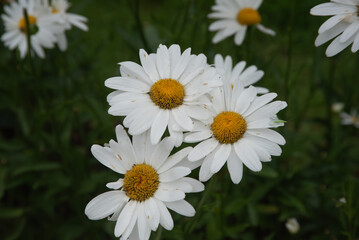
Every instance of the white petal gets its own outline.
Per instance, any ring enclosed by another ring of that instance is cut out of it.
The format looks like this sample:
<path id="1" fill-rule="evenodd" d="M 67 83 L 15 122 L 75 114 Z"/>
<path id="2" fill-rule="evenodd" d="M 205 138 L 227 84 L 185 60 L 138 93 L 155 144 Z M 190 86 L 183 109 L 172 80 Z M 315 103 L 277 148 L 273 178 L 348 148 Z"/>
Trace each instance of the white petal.
<path id="1" fill-rule="evenodd" d="M 195 215 L 195 209 L 192 207 L 193 206 L 186 201 L 184 200 L 178 200 L 180 201 L 168 202 L 165 203 L 168 208 L 182 215 L 187 217 L 191 217 Z"/>
<path id="2" fill-rule="evenodd" d="M 158 200 L 156 200 L 157 205 L 160 212 L 160 224 L 167 230 L 172 230 L 174 225 L 173 220 L 169 212 L 164 203 Z"/>
<path id="3" fill-rule="evenodd" d="M 200 169 L 199 176 L 199 180 L 203 182 L 208 181 L 213 175 L 213 174 L 210 170 L 211 165 L 214 157 L 214 152 L 213 152 L 208 155 L 207 155 L 202 164 Z"/>
<path id="4" fill-rule="evenodd" d="M 323 33 L 328 30 L 332 28 L 346 17 L 346 15 L 336 15 L 330 18 L 321 25 L 318 31 L 319 34 Z"/>
<path id="5" fill-rule="evenodd" d="M 156 64 L 156 58 L 154 54 L 148 55 L 147 52 L 145 50 L 141 49 L 139 54 L 140 56 L 140 58 L 141 64 L 144 70 L 153 82 L 155 82 L 159 80 L 160 79 L 159 75 L 157 71 Z"/>
<path id="6" fill-rule="evenodd" d="M 166 161 L 170 154 L 174 146 L 174 143 L 172 139 L 167 137 L 168 138 L 163 139 L 159 144 L 155 145 L 155 148 L 151 156 L 149 163 L 152 166 L 156 169 L 160 168 L 165 161 Z"/>
<path id="7" fill-rule="evenodd" d="M 148 220 L 150 226 L 153 231 L 156 231 L 158 227 L 160 219 L 160 215 L 159 210 L 157 206 L 156 201 L 152 198 L 150 198 L 144 202 L 145 208 L 144 208 L 146 216 Z"/>
<path id="8" fill-rule="evenodd" d="M 199 160 L 207 155 L 213 151 L 219 143 L 218 142 L 218 141 L 212 138 L 209 139 L 204 141 L 198 144 L 189 154 L 188 159 L 191 161 L 195 161 Z"/>
<path id="9" fill-rule="evenodd" d="M 88 217 L 89 219 L 93 220 L 97 220 L 102 219 L 112 214 L 116 211 L 116 209 L 120 208 L 122 204 L 124 204 L 125 200 L 128 199 L 123 191 L 110 191 L 99 195 L 90 201 L 87 205 L 85 209 L 85 213 Z"/>
<path id="10" fill-rule="evenodd" d="M 193 122 L 186 114 L 182 109 L 181 107 L 177 107 L 179 108 L 172 109 L 172 111 L 171 112 L 177 124 L 181 126 L 184 129 L 188 131 L 192 131 L 193 127 Z"/>
<path id="11" fill-rule="evenodd" d="M 247 134 L 248 133 L 255 136 L 261 137 L 276 143 L 280 145 L 284 145 L 286 142 L 282 135 L 273 130 L 269 129 L 250 129 L 252 130 L 247 130 Z"/>
<path id="12" fill-rule="evenodd" d="M 337 37 L 337 38 L 332 41 L 332 42 L 328 47 L 326 51 L 326 55 L 329 57 L 331 57 L 337 54 L 347 47 L 348 46 L 353 42 L 353 37 L 352 37 L 345 42 L 340 42 L 340 36 Z"/>
<path id="13" fill-rule="evenodd" d="M 167 202 L 171 202 L 181 200 L 185 198 L 185 195 L 183 191 L 174 189 L 168 189 L 164 184 L 164 187 L 161 183 L 155 194 L 154 193 L 154 197 L 161 201 Z"/>
<path id="14" fill-rule="evenodd" d="M 116 223 L 115 230 L 115 236 L 118 237 L 124 232 L 129 225 L 131 218 L 131 217 L 137 208 L 137 202 L 135 201 L 129 201 L 124 208 L 121 213 Z"/>
<path id="15" fill-rule="evenodd" d="M 229 157 L 227 161 L 227 167 L 230 174 L 231 179 L 234 184 L 238 184 L 241 180 L 243 176 L 243 164 L 235 152 L 236 151 L 231 151 L 231 155 Z"/>
<path id="16" fill-rule="evenodd" d="M 168 158 L 164 163 L 157 171 L 159 173 L 160 173 L 164 172 L 168 170 L 180 162 L 186 157 L 187 157 L 189 153 L 192 149 L 192 147 L 187 147 L 183 149 L 182 149 L 169 157 Z"/>
<path id="17" fill-rule="evenodd" d="M 114 182 L 107 183 L 106 186 L 107 187 L 111 189 L 118 189 L 122 187 L 123 185 L 123 179 L 119 179 L 118 181 Z"/>
<path id="18" fill-rule="evenodd" d="M 167 171 L 160 174 L 159 177 L 160 182 L 169 182 L 174 181 L 188 175 L 191 171 L 189 168 L 185 167 L 175 167 Z"/>
<path id="19" fill-rule="evenodd" d="M 204 185 L 199 181 L 195 179 L 187 177 L 185 177 L 180 180 L 188 183 L 192 186 L 192 191 L 190 192 L 200 192 L 204 190 Z"/>
<path id="20" fill-rule="evenodd" d="M 167 127 L 170 113 L 169 110 L 160 109 L 153 122 L 151 128 L 151 143 L 153 144 L 157 144 L 160 140 L 164 133 Z"/>
<path id="21" fill-rule="evenodd" d="M 262 169 L 262 165 L 257 154 L 256 153 L 247 143 L 246 145 L 247 139 L 246 141 L 245 137 L 234 143 L 234 148 L 237 155 L 240 159 L 247 167 L 253 171 L 257 172 L 261 170 Z"/>
<path id="22" fill-rule="evenodd" d="M 322 3 L 324 4 L 320 4 L 314 7 L 310 10 L 310 14 L 318 16 L 326 16 L 342 14 L 346 14 L 355 13 L 356 9 L 354 6 L 350 6 L 341 4 L 333 3 Z"/>
<path id="23" fill-rule="evenodd" d="M 236 102 L 235 107 L 235 112 L 236 112 L 242 115 L 248 108 L 257 95 L 257 91 L 255 87 L 251 86 L 250 87 L 246 89 L 241 93 Z"/>
<path id="24" fill-rule="evenodd" d="M 137 210 L 138 218 L 138 225 L 139 239 L 142 240 L 148 240 L 148 239 L 146 236 L 150 235 L 148 234 L 151 230 L 150 227 L 146 218 L 145 212 L 144 205 L 143 203 L 139 203 L 138 206 Z"/>
<path id="25" fill-rule="evenodd" d="M 207 139 L 213 135 L 212 131 L 210 130 L 204 130 L 199 132 L 191 133 L 186 136 L 184 141 L 188 143 L 193 143 L 202 141 L 206 139 Z"/>
<path id="26" fill-rule="evenodd" d="M 91 147 L 91 151 L 95 158 L 101 163 L 114 171 L 122 174 L 126 173 L 127 169 L 127 165 L 120 162 L 121 161 L 120 159 L 116 157 L 115 153 L 113 152 L 108 148 L 103 147 L 98 145 L 94 145 Z"/>
<path id="27" fill-rule="evenodd" d="M 114 89 L 119 90 L 132 92 L 139 93 L 145 93 L 149 92 L 150 88 L 150 86 L 142 81 L 136 79 L 124 77 L 114 77 L 107 79 L 105 82 L 105 86 Z"/>
<path id="28" fill-rule="evenodd" d="M 160 45 L 158 49 L 157 48 L 156 63 L 158 72 L 161 79 L 169 78 L 170 76 L 170 66 L 171 62 L 170 61 L 170 56 L 167 47 L 163 45 Z"/>
<path id="29" fill-rule="evenodd" d="M 149 78 L 149 77 L 145 72 L 143 69 L 143 67 L 136 63 L 129 61 L 124 61 L 126 62 L 122 62 L 118 63 L 121 65 L 121 73 L 122 77 L 126 77 L 134 79 L 137 79 L 148 83 L 151 84 L 152 82 Z"/>
<path id="30" fill-rule="evenodd" d="M 213 161 L 211 165 L 211 170 L 213 173 L 217 173 L 223 166 L 226 162 L 231 152 L 232 147 L 231 144 L 221 144 L 218 149 L 215 153 Z"/>

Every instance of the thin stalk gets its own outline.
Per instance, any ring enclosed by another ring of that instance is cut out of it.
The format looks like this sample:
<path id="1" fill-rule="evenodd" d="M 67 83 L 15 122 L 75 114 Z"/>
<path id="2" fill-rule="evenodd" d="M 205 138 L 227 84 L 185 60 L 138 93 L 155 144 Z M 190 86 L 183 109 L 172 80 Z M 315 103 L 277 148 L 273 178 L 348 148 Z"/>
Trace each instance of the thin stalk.
<path id="1" fill-rule="evenodd" d="M 163 227 L 161 226 L 159 226 L 155 239 L 156 240 L 160 240 L 161 238 L 162 233 L 163 231 Z"/>
<path id="2" fill-rule="evenodd" d="M 248 26 L 247 32 L 246 47 L 245 53 L 246 57 L 246 61 L 249 63 L 251 60 L 251 56 L 252 40 L 252 36 L 253 28 L 252 26 Z"/>
<path id="3" fill-rule="evenodd" d="M 188 16 L 189 15 L 189 11 L 192 0 L 187 0 L 186 7 L 184 9 L 184 13 L 181 25 L 180 24 L 179 30 L 177 34 L 175 39 L 176 41 L 176 43 L 178 43 L 181 37 L 186 25 Z"/>
<path id="4" fill-rule="evenodd" d="M 333 113 L 331 107 L 333 100 L 332 102 L 333 83 L 335 75 L 336 64 L 335 59 L 330 59 L 329 73 L 328 80 L 328 81 L 324 89 L 325 89 L 326 105 L 326 115 L 327 113 L 326 119 L 327 137 L 326 135 L 327 143 L 327 148 L 328 152 L 330 151 L 332 143 L 332 131 L 333 133 L 332 125 Z"/>
<path id="5" fill-rule="evenodd" d="M 149 46 L 148 42 L 145 35 L 143 26 L 140 15 L 140 0 L 135 0 L 134 3 L 134 11 L 133 11 L 135 16 L 136 24 L 139 31 L 140 36 L 143 43 L 144 47 L 146 51 L 150 51 L 151 50 Z"/>
<path id="6" fill-rule="evenodd" d="M 285 72 L 285 76 L 284 81 L 285 81 L 284 92 L 284 96 L 286 101 L 289 102 L 290 92 L 290 80 L 291 74 L 290 76 L 292 64 L 293 43 L 293 28 L 295 13 L 295 0 L 292 0 L 291 5 L 290 18 L 288 30 L 288 37 L 287 56 L 287 64 Z"/>
<path id="7" fill-rule="evenodd" d="M 198 220 L 203 205 L 208 197 L 210 193 L 215 181 L 215 177 L 212 177 L 212 178 L 209 183 L 205 190 L 199 203 L 196 209 L 196 215 L 192 218 L 191 222 L 187 225 L 185 232 L 188 234 L 192 233 L 196 226 L 197 221 L 198 222 L 197 218 Z"/>
<path id="8" fill-rule="evenodd" d="M 23 8 L 23 14 L 25 19 L 26 27 L 25 25 L 26 36 L 28 48 L 28 55 L 30 63 L 30 67 L 34 77 L 35 79 L 36 77 L 35 67 L 34 67 L 32 55 L 31 50 L 31 39 L 30 26 L 27 9 L 25 8 Z M 37 81 L 36 79 L 34 80 Z"/>

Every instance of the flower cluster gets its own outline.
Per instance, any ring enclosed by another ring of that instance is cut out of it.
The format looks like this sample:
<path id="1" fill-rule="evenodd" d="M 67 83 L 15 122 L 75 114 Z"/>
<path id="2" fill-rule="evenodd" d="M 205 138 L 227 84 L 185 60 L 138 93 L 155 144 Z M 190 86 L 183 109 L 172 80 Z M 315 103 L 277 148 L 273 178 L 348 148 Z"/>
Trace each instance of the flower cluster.
<path id="1" fill-rule="evenodd" d="M 121 124 L 116 128 L 117 142 L 113 141 L 103 147 L 95 144 L 91 149 L 94 156 L 104 165 L 124 176 L 117 181 L 106 185 L 113 190 L 95 197 L 87 206 L 85 212 L 90 219 L 99 219 L 107 217 L 111 220 L 117 221 L 115 228 L 115 236 L 125 239 L 130 238 L 148 239 L 151 232 L 156 230 L 160 224 L 169 231 L 173 226 L 173 220 L 167 208 L 185 216 L 192 216 L 196 213 L 191 205 L 184 200 L 186 193 L 203 191 L 204 187 L 202 183 L 186 176 L 195 168 L 200 167 L 199 180 L 206 181 L 221 169 L 226 162 L 233 183 L 238 184 L 243 177 L 243 164 L 253 171 L 260 171 L 264 162 L 270 161 L 272 156 L 279 156 L 281 152 L 280 145 L 286 144 L 284 138 L 271 128 L 283 126 L 284 122 L 278 119 L 277 113 L 287 106 L 286 102 L 273 100 L 277 95 L 264 88 L 251 86 L 263 77 L 264 72 L 253 66 L 246 67 L 246 62 L 242 61 L 233 66 L 231 57 L 216 55 L 214 65 L 208 64 L 206 56 L 192 54 L 189 48 L 182 52 L 178 45 L 172 45 L 168 48 L 161 44 L 155 53 L 149 54 L 141 49 L 139 53 L 141 64 L 126 61 L 119 63 L 121 76 L 107 79 L 104 85 L 115 90 L 108 95 L 109 111 L 111 115 L 125 117 L 123 123 L 132 137 L 132 143 Z M 193 147 L 181 147 L 183 142 L 193 144 Z M 171 152 L 175 146 L 181 149 L 171 156 Z"/>
<path id="2" fill-rule="evenodd" d="M 48 49 L 52 48 L 57 44 L 62 51 L 67 50 L 67 41 L 65 32 L 74 26 L 87 32 L 88 28 L 86 24 L 87 20 L 85 17 L 75 14 L 66 12 L 70 6 L 67 0 L 52 0 L 50 3 L 49 0 L 19 0 L 18 2 L 12 1 L 9 5 L 4 7 L 5 13 L 1 15 L 5 26 L 5 32 L 2 36 L 1 39 L 8 48 L 12 50 L 17 48 L 20 52 L 20 57 L 24 58 L 29 50 L 33 50 L 39 57 L 44 58 L 45 54 L 44 48 Z"/>

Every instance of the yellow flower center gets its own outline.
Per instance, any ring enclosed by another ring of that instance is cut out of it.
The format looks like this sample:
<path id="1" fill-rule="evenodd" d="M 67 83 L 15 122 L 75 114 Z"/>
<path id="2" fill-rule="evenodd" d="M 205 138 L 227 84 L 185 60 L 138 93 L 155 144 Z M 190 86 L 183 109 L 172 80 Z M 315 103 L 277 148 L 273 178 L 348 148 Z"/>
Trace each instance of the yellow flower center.
<path id="1" fill-rule="evenodd" d="M 133 200 L 138 201 L 144 201 L 153 196 L 158 188 L 159 182 L 159 177 L 156 171 L 150 166 L 146 164 L 140 164 L 138 165 L 134 165 L 132 169 L 126 172 L 123 185 L 123 189 L 128 197 Z"/>
<path id="2" fill-rule="evenodd" d="M 26 22 L 25 17 L 22 17 L 19 22 L 18 26 L 19 28 L 22 32 L 26 32 Z M 30 26 L 35 25 L 37 21 L 36 17 L 35 17 L 31 15 L 28 16 L 28 21 Z"/>
<path id="3" fill-rule="evenodd" d="M 258 11 L 252 8 L 244 8 L 240 10 L 237 16 L 237 21 L 242 25 L 249 25 L 247 26 L 258 24 L 261 22 L 261 17 Z"/>
<path id="4" fill-rule="evenodd" d="M 53 7 L 51 12 L 54 14 L 57 14 L 59 11 L 55 8 Z"/>
<path id="5" fill-rule="evenodd" d="M 247 128 L 247 124 L 244 118 L 239 114 L 235 112 L 227 111 L 226 111 L 219 114 L 215 117 L 211 127 L 214 137 L 222 144 L 231 144 L 236 142 L 241 138 L 242 138 Z"/>
<path id="6" fill-rule="evenodd" d="M 184 88 L 181 83 L 176 80 L 172 79 L 162 79 L 153 84 L 152 86 L 149 93 L 151 100 L 158 106 L 163 109 L 172 109 L 182 105 L 184 99 L 185 93 Z"/>

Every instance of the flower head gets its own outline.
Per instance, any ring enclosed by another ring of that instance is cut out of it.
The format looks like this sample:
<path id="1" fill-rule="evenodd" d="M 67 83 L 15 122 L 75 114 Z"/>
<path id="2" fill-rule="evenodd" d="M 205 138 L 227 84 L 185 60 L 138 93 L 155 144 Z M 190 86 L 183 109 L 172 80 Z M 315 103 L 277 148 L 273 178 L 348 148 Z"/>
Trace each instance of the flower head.
<path id="1" fill-rule="evenodd" d="M 261 23 L 261 16 L 258 11 L 258 10 L 263 0 L 216 0 L 216 4 L 212 8 L 213 12 L 208 15 L 209 18 L 218 19 L 209 26 L 209 31 L 218 31 L 213 39 L 213 43 L 217 43 L 230 36 L 234 34 L 234 40 L 236 45 L 241 45 L 244 39 L 246 31 L 249 26 L 256 26 L 256 28 L 265 33 L 274 36 L 275 32 L 271 30 L 264 27 Z"/>
<path id="2" fill-rule="evenodd" d="M 86 24 L 87 20 L 87 18 L 83 16 L 76 14 L 67 12 L 68 8 L 70 7 L 70 3 L 66 0 L 52 0 L 50 5 L 49 0 L 44 0 L 44 5 L 50 10 L 48 10 L 52 15 L 57 17 L 57 23 L 61 25 L 63 27 L 63 31 L 59 33 L 56 35 L 57 39 L 57 43 L 60 49 L 60 50 L 65 51 L 67 48 L 67 40 L 66 36 L 65 31 L 70 30 L 72 29 L 72 25 L 84 31 L 88 31 L 88 28 Z"/>
<path id="3" fill-rule="evenodd" d="M 357 128 L 359 128 L 359 114 L 357 114 L 357 110 L 353 109 L 352 110 L 350 114 L 349 114 L 345 112 L 340 113 L 341 121 L 342 124 L 345 125 L 352 125 L 356 127 Z"/>
<path id="4" fill-rule="evenodd" d="M 218 54 L 215 57 L 215 66 L 217 71 L 224 79 L 228 79 L 231 82 L 240 81 L 243 85 L 243 87 L 248 87 L 256 83 L 263 77 L 264 73 L 263 71 L 257 69 L 257 67 L 253 65 L 245 69 L 246 65 L 246 61 L 242 61 L 238 63 L 233 67 L 233 62 L 231 56 L 226 56 L 224 59 L 222 55 Z M 256 87 L 256 89 L 259 94 L 268 93 L 269 91 L 268 89 L 261 87 Z"/>
<path id="5" fill-rule="evenodd" d="M 126 116 L 124 120 L 124 125 L 129 128 L 130 135 L 139 135 L 146 131 L 150 131 L 151 141 L 154 144 L 158 143 L 163 135 L 167 127 L 172 138 L 174 138 L 177 146 L 181 145 L 183 138 L 183 131 L 190 131 L 194 128 L 193 119 L 201 120 L 208 120 L 209 114 L 207 109 L 210 102 L 206 94 L 215 87 L 221 86 L 221 82 L 215 68 L 209 66 L 204 55 L 194 55 L 190 53 L 191 49 L 187 49 L 181 54 L 179 45 L 173 45 L 168 48 L 164 45 L 160 45 L 156 54 L 147 54 L 144 50 L 140 50 L 140 58 L 142 66 L 132 62 L 120 62 L 121 77 L 114 77 L 106 80 L 105 85 L 108 87 L 117 90 L 108 96 L 108 101 L 110 105 L 109 113 L 116 116 Z"/>
<path id="6" fill-rule="evenodd" d="M 35 0 L 21 0 L 18 2 L 14 1 L 4 7 L 5 13 L 1 15 L 5 25 L 5 32 L 1 38 L 5 45 L 12 50 L 16 48 L 19 49 L 21 58 L 24 58 L 28 51 L 27 34 L 30 34 L 31 47 L 39 57 L 44 58 L 45 54 L 43 48 L 52 48 L 57 40 L 55 35 L 61 32 L 62 28 L 56 23 L 56 17 L 46 14 L 46 11 L 39 1 Z M 27 21 L 25 18 L 24 9 L 26 9 L 28 16 Z M 29 26 L 26 25 L 28 21 Z"/>
<path id="7" fill-rule="evenodd" d="M 300 228 L 300 226 L 296 218 L 291 218 L 286 221 L 285 225 L 287 229 L 291 234 L 295 234 L 299 232 Z"/>
<path id="8" fill-rule="evenodd" d="M 334 38 L 335 38 L 328 47 L 326 51 L 326 56 L 330 57 L 334 56 L 353 43 L 351 50 L 353 53 L 359 50 L 359 0 L 331 0 L 331 3 L 326 3 L 320 4 L 311 9 L 310 14 L 317 16 L 333 16 L 323 23 L 319 29 L 319 34 L 315 41 L 315 46 L 319 46 L 325 43 Z"/>
<path id="9" fill-rule="evenodd" d="M 200 181 L 206 181 L 223 167 L 226 162 L 232 181 L 236 184 L 240 182 L 242 178 L 243 164 L 253 171 L 260 171 L 262 167 L 261 162 L 271 161 L 271 156 L 279 156 L 281 153 L 280 145 L 286 144 L 284 139 L 279 133 L 269 128 L 275 128 L 284 125 L 283 121 L 279 120 L 277 116 L 278 112 L 287 106 L 286 102 L 280 101 L 270 102 L 278 95 L 274 93 L 268 93 L 258 97 L 256 88 L 251 86 L 244 88 L 244 83 L 247 81 L 255 82 L 264 74 L 250 66 L 246 71 L 242 63 L 240 68 L 238 64 L 234 69 L 232 73 L 225 74 L 223 80 L 223 87 L 215 89 L 211 92 L 211 97 L 213 101 L 213 105 L 211 109 L 211 119 L 205 124 L 196 122 L 196 127 L 193 132 L 186 134 L 184 142 L 200 142 L 190 153 L 188 157 L 190 161 L 197 161 L 204 158 L 200 171 Z M 232 71 L 232 69 L 226 69 L 226 71 Z"/>
<path id="10" fill-rule="evenodd" d="M 182 215 L 189 217 L 195 215 L 195 210 L 188 202 L 184 200 L 186 193 L 197 192 L 204 190 L 203 184 L 193 178 L 185 177 L 199 164 L 193 164 L 187 160 L 187 156 L 192 148 L 188 147 L 181 150 L 170 156 L 169 156 L 174 146 L 173 139 L 166 138 L 156 145 L 151 145 L 148 133 L 133 136 L 132 143 L 122 126 L 120 125 L 116 127 L 117 142 L 111 140 L 108 146 L 103 147 L 98 145 L 93 145 L 91 149 L 94 156 L 104 165 L 116 172 L 124 176 L 117 181 L 109 183 L 105 186 L 113 190 L 102 194 L 91 200 L 86 207 L 85 212 L 90 219 L 95 220 L 109 217 L 109 220 L 116 221 L 115 231 L 115 236 L 127 240 L 129 236 L 141 239 L 149 239 L 151 230 L 155 231 L 160 223 L 167 231 L 173 228 L 173 220 L 168 210 L 168 208 Z"/>

